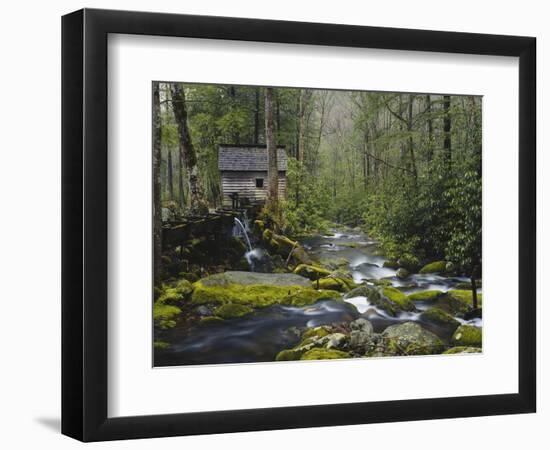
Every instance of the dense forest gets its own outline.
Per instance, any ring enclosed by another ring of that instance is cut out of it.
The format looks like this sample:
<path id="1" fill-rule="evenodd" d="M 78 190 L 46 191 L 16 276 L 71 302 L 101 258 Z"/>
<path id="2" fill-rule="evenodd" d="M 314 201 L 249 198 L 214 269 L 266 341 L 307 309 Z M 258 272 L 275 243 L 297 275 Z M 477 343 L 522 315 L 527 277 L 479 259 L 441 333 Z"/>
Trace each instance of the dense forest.
<path id="1" fill-rule="evenodd" d="M 469 279 L 474 309 L 478 307 L 476 282 L 481 276 L 481 186 L 482 122 L 480 97 L 430 94 L 348 91 L 225 85 L 209 85 L 153 82 L 153 127 L 156 265 L 161 266 L 161 231 L 168 214 L 172 219 L 201 216 L 220 209 L 223 205 L 218 155 L 220 144 L 244 145 L 265 144 L 268 156 L 267 198 L 262 210 L 252 218 L 276 234 L 296 241 L 315 234 L 328 233 L 338 227 L 359 230 L 377 242 L 377 252 L 386 258 L 386 267 L 407 267 L 413 272 L 427 263 L 445 261 L 445 272 Z M 288 160 L 285 197 L 281 199 L 277 191 L 277 147 L 284 146 Z M 158 274 L 156 282 L 160 286 L 162 274 Z"/>

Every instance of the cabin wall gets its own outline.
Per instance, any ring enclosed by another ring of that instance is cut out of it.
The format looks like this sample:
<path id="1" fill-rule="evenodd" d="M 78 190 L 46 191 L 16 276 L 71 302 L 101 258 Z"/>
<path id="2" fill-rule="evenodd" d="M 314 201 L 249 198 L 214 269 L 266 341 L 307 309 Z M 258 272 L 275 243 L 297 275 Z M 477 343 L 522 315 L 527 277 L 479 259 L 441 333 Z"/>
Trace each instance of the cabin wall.
<path id="1" fill-rule="evenodd" d="M 232 171 L 230 172 L 222 172 L 221 177 L 222 185 L 223 205 L 231 205 L 232 201 L 229 195 L 237 192 L 240 198 L 247 197 L 252 203 L 257 202 L 266 201 L 268 187 L 267 172 L 242 172 Z M 279 198 L 283 200 L 286 196 L 286 179 L 285 172 L 279 171 Z M 256 188 L 256 178 L 261 178 L 265 181 L 263 188 Z"/>

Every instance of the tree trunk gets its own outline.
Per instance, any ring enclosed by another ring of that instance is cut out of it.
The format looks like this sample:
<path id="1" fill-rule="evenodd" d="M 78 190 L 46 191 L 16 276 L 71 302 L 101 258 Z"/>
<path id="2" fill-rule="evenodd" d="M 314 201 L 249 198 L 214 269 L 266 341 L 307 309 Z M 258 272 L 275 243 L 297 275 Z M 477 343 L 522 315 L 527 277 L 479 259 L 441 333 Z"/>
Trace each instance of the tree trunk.
<path id="1" fill-rule="evenodd" d="M 184 185 L 183 181 L 184 179 L 184 169 L 183 156 L 181 150 L 178 154 L 178 175 L 179 173 L 178 180 L 178 202 L 180 210 L 183 210 L 186 202 L 185 198 Z"/>
<path id="2" fill-rule="evenodd" d="M 268 157 L 268 208 L 272 213 L 276 213 L 278 210 L 278 172 L 277 149 L 274 121 L 273 88 L 265 88 L 265 128 L 266 142 Z"/>
<path id="3" fill-rule="evenodd" d="M 171 150 L 168 150 L 167 167 L 167 178 L 168 182 L 169 200 L 172 201 L 174 200 L 174 193 L 173 176 L 172 155 Z"/>
<path id="4" fill-rule="evenodd" d="M 162 242 L 162 216 L 161 193 L 161 172 L 160 168 L 161 164 L 161 133 L 160 110 L 159 82 L 153 83 L 153 162 L 152 166 L 153 172 L 153 262 L 154 286 L 160 286 L 160 273 Z"/>
<path id="5" fill-rule="evenodd" d="M 414 96 L 409 94 L 408 111 L 407 123 L 408 135 L 408 148 L 411 161 L 411 168 L 414 178 L 415 184 L 417 181 L 417 173 L 416 160 L 414 150 L 414 145 L 412 132 L 413 128 L 413 108 Z"/>
<path id="6" fill-rule="evenodd" d="M 199 180 L 196 154 L 192 142 L 187 123 L 187 114 L 185 100 L 184 88 L 177 84 L 172 84 L 172 102 L 174 113 L 178 128 L 178 134 L 182 153 L 184 157 L 184 161 L 189 173 L 190 214 L 195 215 L 201 215 L 208 213 L 208 208 L 204 200 L 200 186 Z"/>
<path id="7" fill-rule="evenodd" d="M 449 174 L 451 170 L 452 161 L 451 138 L 451 119 L 450 115 L 451 97 L 449 96 L 443 96 L 444 121 L 443 125 L 444 139 L 444 158 L 446 167 Z"/>
<path id="8" fill-rule="evenodd" d="M 364 164 L 364 190 L 366 191 L 368 188 L 370 172 L 370 160 L 368 150 L 369 152 L 369 144 L 368 123 L 364 123 L 366 128 L 364 134 L 364 156 L 363 160 Z"/>
<path id="9" fill-rule="evenodd" d="M 306 106 L 306 90 L 301 88 L 299 99 L 299 124 L 298 147 L 298 161 L 303 164 L 304 160 L 305 148 L 305 140 L 306 116 L 305 112 Z"/>
<path id="10" fill-rule="evenodd" d="M 232 110 L 234 106 L 236 103 L 236 99 L 235 101 L 236 95 L 236 90 L 234 86 L 230 86 L 229 90 L 229 94 L 231 98 L 231 108 Z M 237 129 L 233 132 L 233 142 L 236 144 L 240 144 L 240 135 Z"/>
<path id="11" fill-rule="evenodd" d="M 427 158 L 428 162 L 431 162 L 433 157 L 433 122 L 431 116 L 432 111 L 431 108 L 431 99 L 430 95 L 426 95 L 425 99 L 426 103 L 426 112 L 428 117 L 427 121 L 428 135 L 428 149 Z"/>
<path id="12" fill-rule="evenodd" d="M 255 88 L 255 100 L 254 121 L 254 143 L 258 144 L 259 142 L 259 133 L 260 125 L 259 121 L 260 111 L 259 112 L 260 104 L 260 88 Z"/>

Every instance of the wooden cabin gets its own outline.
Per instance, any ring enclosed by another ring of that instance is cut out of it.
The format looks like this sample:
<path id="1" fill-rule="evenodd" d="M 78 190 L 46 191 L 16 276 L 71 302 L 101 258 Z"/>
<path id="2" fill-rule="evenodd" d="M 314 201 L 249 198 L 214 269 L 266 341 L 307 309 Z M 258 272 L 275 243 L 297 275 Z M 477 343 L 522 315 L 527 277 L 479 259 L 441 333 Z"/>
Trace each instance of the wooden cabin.
<path id="1" fill-rule="evenodd" d="M 236 204 L 256 204 L 264 202 L 267 196 L 268 186 L 268 180 L 267 176 L 268 162 L 267 149 L 265 145 L 220 145 L 218 155 L 218 167 L 220 172 L 222 191 L 223 205 L 235 208 Z M 279 181 L 278 190 L 280 200 L 286 197 L 286 184 L 287 156 L 284 146 L 277 147 L 278 155 L 278 173 Z"/>

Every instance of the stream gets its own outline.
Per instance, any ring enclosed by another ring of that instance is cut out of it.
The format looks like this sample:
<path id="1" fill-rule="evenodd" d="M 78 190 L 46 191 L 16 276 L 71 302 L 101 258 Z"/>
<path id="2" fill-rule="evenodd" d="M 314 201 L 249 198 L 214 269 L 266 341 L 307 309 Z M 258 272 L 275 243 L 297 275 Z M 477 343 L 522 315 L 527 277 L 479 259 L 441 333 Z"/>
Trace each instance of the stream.
<path id="1" fill-rule="evenodd" d="M 409 321 L 417 321 L 445 341 L 450 338 L 448 330 L 423 322 L 419 316 L 430 305 L 415 302 L 418 312 L 402 312 L 396 317 L 389 316 L 386 312 L 370 304 L 366 297 L 344 298 L 344 302 L 333 300 L 324 300 L 305 307 L 275 305 L 258 310 L 243 317 L 209 325 L 172 328 L 164 339 L 170 343 L 170 350 L 163 352 L 155 352 L 155 366 L 165 366 L 209 364 L 260 362 L 274 361 L 278 351 L 296 346 L 300 340 L 300 329 L 351 321 L 364 316 L 372 323 L 375 332 L 381 332 L 388 326 Z M 438 290 L 446 292 L 457 284 L 469 280 L 461 277 L 446 277 L 435 274 L 414 274 L 403 280 L 396 276 L 396 270 L 384 267 L 385 258 L 376 254 L 377 243 L 365 234 L 356 230 L 339 229 L 325 235 L 316 235 L 300 241 L 309 254 L 317 258 L 321 263 L 349 269 L 356 283 L 361 283 L 368 279 L 388 279 L 396 287 L 406 294 L 428 290 Z M 458 322 L 481 326 L 481 318 L 468 321 L 457 317 Z M 254 256 L 251 252 L 261 253 L 260 249 L 252 250 L 249 242 L 247 258 Z"/>

